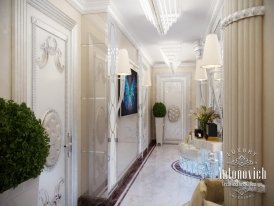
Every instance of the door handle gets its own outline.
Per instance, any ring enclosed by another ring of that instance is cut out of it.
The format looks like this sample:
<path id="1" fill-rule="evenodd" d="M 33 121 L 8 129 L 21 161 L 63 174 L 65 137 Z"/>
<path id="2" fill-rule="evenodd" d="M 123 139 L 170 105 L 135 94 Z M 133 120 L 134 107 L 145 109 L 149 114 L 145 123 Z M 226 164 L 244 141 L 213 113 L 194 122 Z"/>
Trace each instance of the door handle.
<path id="1" fill-rule="evenodd" d="M 71 155 L 72 153 L 72 136 L 70 132 L 68 132 L 66 136 L 66 141 L 65 139 L 66 145 L 65 143 L 64 147 L 66 151 L 68 159 Z"/>

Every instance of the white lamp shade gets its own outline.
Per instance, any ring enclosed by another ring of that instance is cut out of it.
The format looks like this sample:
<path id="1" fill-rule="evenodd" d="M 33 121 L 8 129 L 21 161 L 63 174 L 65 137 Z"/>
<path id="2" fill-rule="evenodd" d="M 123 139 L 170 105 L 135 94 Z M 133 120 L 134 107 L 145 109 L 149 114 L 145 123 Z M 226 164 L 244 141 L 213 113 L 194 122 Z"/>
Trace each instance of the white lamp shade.
<path id="1" fill-rule="evenodd" d="M 222 67 L 221 52 L 221 50 L 217 35 L 215 34 L 208 34 L 206 38 L 204 49 L 203 57 L 201 66 L 204 68 L 218 68 Z"/>
<path id="2" fill-rule="evenodd" d="M 120 49 L 118 54 L 118 58 L 117 60 L 118 62 L 116 71 L 116 75 L 131 75 L 130 63 L 129 62 L 128 51 L 125 49 Z"/>
<path id="3" fill-rule="evenodd" d="M 198 81 L 200 81 L 207 80 L 207 76 L 206 69 L 202 68 L 201 65 L 202 61 L 201 59 L 197 59 L 196 63 L 196 67 L 194 79 Z"/>
<path id="4" fill-rule="evenodd" d="M 151 86 L 151 78 L 149 70 L 147 70 L 144 72 L 143 85 L 143 86 L 147 86 L 147 87 Z"/>

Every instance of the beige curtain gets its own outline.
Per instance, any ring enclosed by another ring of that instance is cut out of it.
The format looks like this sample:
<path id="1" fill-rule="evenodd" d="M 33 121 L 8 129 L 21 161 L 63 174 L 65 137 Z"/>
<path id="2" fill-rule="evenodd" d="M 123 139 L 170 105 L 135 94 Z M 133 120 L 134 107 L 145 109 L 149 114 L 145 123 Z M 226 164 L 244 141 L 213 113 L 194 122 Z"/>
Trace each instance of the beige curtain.
<path id="1" fill-rule="evenodd" d="M 258 162 L 257 167 L 261 169 L 262 161 L 262 79 L 263 69 L 262 56 L 263 50 L 262 45 L 263 41 L 262 37 L 263 31 L 263 16 L 257 16 L 243 19 L 228 25 L 224 30 L 224 159 L 225 169 L 229 168 L 228 162 L 231 162 L 232 158 L 227 156 L 232 150 L 236 150 L 236 157 L 240 155 L 237 151 L 238 148 L 251 150 L 257 152 L 253 160 Z M 262 205 L 261 195 L 257 193 L 252 194 L 256 197 L 241 199 L 233 197 L 234 192 L 231 187 L 225 187 L 225 206 L 258 206 Z M 241 10 L 255 6 L 263 5 L 263 0 L 225 0 L 224 5 L 224 17 Z M 244 169 L 240 167 L 238 169 Z M 230 167 L 232 169 L 237 169 Z"/>

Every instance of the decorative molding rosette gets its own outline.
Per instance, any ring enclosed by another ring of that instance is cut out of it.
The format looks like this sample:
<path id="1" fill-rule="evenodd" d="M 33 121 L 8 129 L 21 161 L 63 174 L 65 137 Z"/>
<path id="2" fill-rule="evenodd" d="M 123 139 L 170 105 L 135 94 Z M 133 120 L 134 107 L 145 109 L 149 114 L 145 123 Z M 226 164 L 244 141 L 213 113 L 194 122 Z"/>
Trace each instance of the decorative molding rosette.
<path id="1" fill-rule="evenodd" d="M 58 71 L 62 73 L 64 71 L 65 67 L 65 65 L 62 65 L 60 61 L 62 54 L 61 50 L 58 47 L 57 40 L 54 38 L 50 36 L 48 36 L 48 37 L 44 43 L 40 46 L 40 49 L 43 51 L 42 56 L 43 57 L 38 57 L 36 61 L 37 61 L 37 65 L 41 68 L 43 68 L 47 63 L 50 55 L 55 57 L 55 66 L 57 67 Z"/>
<path id="2" fill-rule="evenodd" d="M 47 157 L 46 164 L 45 164 L 47 168 L 51 168 L 55 166 L 59 158 L 61 150 L 62 134 L 62 129 L 61 122 L 60 118 L 58 114 L 55 110 L 49 110 L 44 117 L 42 124 L 43 126 L 46 130 L 49 136 L 50 140 L 50 147 L 49 156 Z"/>
<path id="3" fill-rule="evenodd" d="M 222 27 L 223 29 L 234 22 L 247 18 L 257 16 L 261 16 L 265 14 L 265 7 L 263 6 L 255 6 L 257 7 L 253 7 L 239 11 L 235 12 L 232 14 L 226 17 L 222 22 Z"/>
<path id="4" fill-rule="evenodd" d="M 171 105 L 168 109 L 168 118 L 170 122 L 177 122 L 180 116 L 180 109 L 179 107 L 175 105 Z"/>

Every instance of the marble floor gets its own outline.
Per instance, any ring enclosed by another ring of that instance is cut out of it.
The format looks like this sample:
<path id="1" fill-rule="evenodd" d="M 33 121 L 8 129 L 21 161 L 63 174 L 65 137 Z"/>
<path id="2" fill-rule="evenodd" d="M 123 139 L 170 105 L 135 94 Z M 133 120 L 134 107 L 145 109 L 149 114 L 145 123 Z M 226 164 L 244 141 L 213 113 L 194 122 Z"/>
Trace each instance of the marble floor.
<path id="1" fill-rule="evenodd" d="M 124 195 L 121 195 L 121 199 L 115 205 L 126 206 L 180 206 L 189 201 L 193 192 L 199 181 L 199 180 L 191 177 L 185 176 L 176 172 L 171 168 L 171 164 L 178 159 L 179 155 L 178 149 L 178 145 L 164 145 L 162 146 L 158 146 L 154 149 L 146 162 L 131 186 L 125 191 Z"/>

